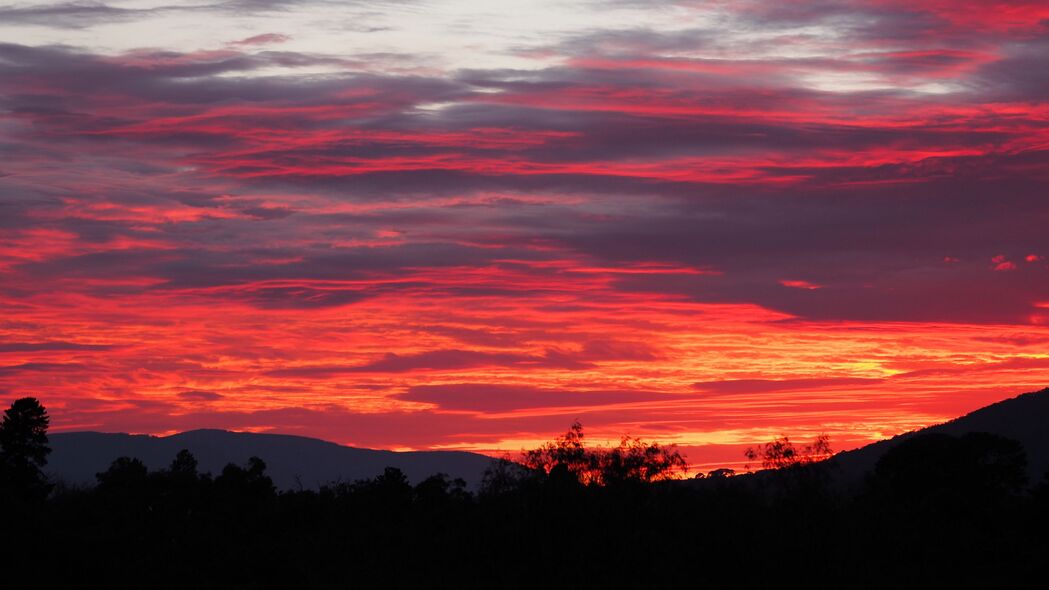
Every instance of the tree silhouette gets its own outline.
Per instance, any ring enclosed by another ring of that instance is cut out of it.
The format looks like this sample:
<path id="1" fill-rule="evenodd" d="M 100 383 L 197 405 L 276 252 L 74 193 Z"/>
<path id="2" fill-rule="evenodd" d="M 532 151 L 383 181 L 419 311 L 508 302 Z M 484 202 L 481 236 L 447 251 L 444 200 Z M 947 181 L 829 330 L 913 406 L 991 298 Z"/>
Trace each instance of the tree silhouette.
<path id="1" fill-rule="evenodd" d="M 96 474 L 99 491 L 104 492 L 127 493 L 139 493 L 146 485 L 148 478 L 148 469 L 142 461 L 136 458 L 123 456 L 115 459 L 110 465 L 107 470 Z"/>
<path id="2" fill-rule="evenodd" d="M 549 475 L 556 469 L 566 470 L 573 475 L 582 483 L 591 483 L 595 478 L 598 465 L 596 456 L 585 449 L 583 442 L 584 436 L 581 423 L 577 420 L 573 422 L 568 431 L 553 441 L 545 443 L 539 447 L 525 452 L 522 457 L 522 464 L 528 468 Z"/>
<path id="3" fill-rule="evenodd" d="M 195 479 L 198 474 L 198 462 L 192 453 L 186 449 L 182 449 L 177 454 L 170 466 L 169 471 L 173 476 Z"/>
<path id="4" fill-rule="evenodd" d="M 788 437 L 784 436 L 767 443 L 760 445 L 756 448 L 752 447 L 747 448 L 744 453 L 748 460 L 753 461 L 760 459 L 762 468 L 768 470 L 777 470 L 795 467 L 823 460 L 830 457 L 833 453 L 829 441 L 829 436 L 825 434 L 819 434 L 812 445 L 806 445 L 800 449 L 796 448 Z"/>
<path id="5" fill-rule="evenodd" d="M 464 501 L 469 497 L 469 493 L 466 489 L 466 482 L 461 478 L 449 479 L 446 473 L 437 473 L 425 479 L 414 487 L 415 500 L 429 506 L 438 505 L 450 499 Z"/>
<path id="6" fill-rule="evenodd" d="M 502 458 L 493 459 L 488 468 L 484 471 L 479 490 L 480 495 L 488 497 L 506 494 L 520 489 L 525 482 L 535 482 L 537 470 L 528 468 L 523 464 L 513 460 L 509 454 L 505 454 Z"/>
<path id="7" fill-rule="evenodd" d="M 649 482 L 666 479 L 672 479 L 687 472 L 687 462 L 674 446 L 667 447 L 654 443 L 649 444 L 635 437 L 623 437 L 618 446 L 599 453 L 600 481 L 606 485 L 628 482 Z"/>
<path id="8" fill-rule="evenodd" d="M 233 463 L 227 464 L 215 481 L 217 487 L 230 497 L 240 496 L 260 500 L 267 499 L 275 495 L 276 489 L 271 478 L 265 472 L 267 467 L 265 462 L 255 455 L 249 458 L 247 469 Z"/>
<path id="9" fill-rule="evenodd" d="M 47 455 L 52 451 L 48 445 L 47 431 L 50 420 L 46 410 L 36 398 L 26 397 L 15 400 L 4 413 L 3 421 L 0 425 L 0 481 L 4 487 L 8 487 L 17 494 L 27 497 L 41 497 L 46 496 L 51 487 L 42 471 L 47 462 Z"/>
<path id="10" fill-rule="evenodd" d="M 522 464 L 529 469 L 558 479 L 570 476 L 585 485 L 613 485 L 631 482 L 648 482 L 675 478 L 687 471 L 687 463 L 674 445 L 662 446 L 657 443 L 647 443 L 637 438 L 627 436 L 622 438 L 617 447 L 587 449 L 583 443 L 584 435 L 581 423 L 575 420 L 567 432 L 555 440 L 523 454 Z"/>
<path id="11" fill-rule="evenodd" d="M 383 473 L 370 480 L 359 482 L 356 487 L 356 491 L 363 496 L 368 498 L 376 506 L 386 513 L 398 513 L 406 508 L 412 502 L 413 489 L 409 482 L 407 477 L 400 469 L 393 467 L 386 467 Z"/>

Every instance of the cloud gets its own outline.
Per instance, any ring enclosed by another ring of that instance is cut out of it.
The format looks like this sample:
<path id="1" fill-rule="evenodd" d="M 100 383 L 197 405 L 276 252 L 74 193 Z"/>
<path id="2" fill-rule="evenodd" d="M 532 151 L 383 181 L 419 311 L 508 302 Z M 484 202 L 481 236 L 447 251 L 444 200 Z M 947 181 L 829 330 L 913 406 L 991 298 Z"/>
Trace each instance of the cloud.
<path id="1" fill-rule="evenodd" d="M 1042 384 L 1046 367 L 1026 359 L 1048 325 L 1044 255 L 1046 151 L 1045 11 L 1039 3 L 816 1 L 800 3 L 679 3 L 673 10 L 695 18 L 666 20 L 668 12 L 618 2 L 595 18 L 565 19 L 555 35 L 489 27 L 479 14 L 456 22 L 456 35 L 402 44 L 416 17 L 398 21 L 388 5 L 354 4 L 376 18 L 356 20 L 393 28 L 359 43 L 326 43 L 325 30 L 298 27 L 301 17 L 330 8 L 317 3 L 225 2 L 169 10 L 231 34 L 173 48 L 106 51 L 71 45 L 96 39 L 103 23 L 134 39 L 127 22 L 171 16 L 166 10 L 71 3 L 0 8 L 24 42 L 0 44 L 0 192 L 0 341 L 0 391 L 32 390 L 55 399 L 67 427 L 130 427 L 160 431 L 205 425 L 285 430 L 377 444 L 493 444 L 559 432 L 578 414 L 614 435 L 636 428 L 724 446 L 780 427 L 807 430 L 831 421 L 870 437 L 946 417 L 950 410 L 1005 394 L 1000 383 Z M 903 374 L 881 380 L 836 376 Z M 596 10 L 588 2 L 556 10 Z"/>
<path id="2" fill-rule="evenodd" d="M 178 397 L 182 399 L 194 401 L 217 401 L 223 399 L 224 395 L 209 391 L 188 390 L 177 393 Z"/>
<path id="3" fill-rule="evenodd" d="M 13 353 L 32 352 L 73 351 L 105 351 L 113 348 L 113 345 L 90 344 L 86 344 L 58 341 L 49 341 L 45 342 L 16 342 L 0 343 L 0 353 L 13 352 Z"/>
<path id="4" fill-rule="evenodd" d="M 194 3 L 186 5 L 168 4 L 145 8 L 125 8 L 91 0 L 74 0 L 76 1 L 28 6 L 12 5 L 0 6 L 0 20 L 6 23 L 21 24 L 70 29 L 82 29 L 117 22 L 125 23 L 154 17 L 160 18 L 186 14 L 204 17 L 210 13 L 223 13 L 233 15 L 254 14 L 285 11 L 292 7 L 305 3 L 309 0 L 229 0 Z"/>
<path id="5" fill-rule="evenodd" d="M 414 386 L 404 393 L 397 396 L 400 400 L 433 404 L 442 410 L 494 413 L 533 408 L 556 407 L 575 407 L 592 408 L 609 405 L 667 401 L 673 401 L 675 397 L 655 392 L 633 391 L 575 391 L 495 384 L 469 383 L 444 385 Z"/>
<path id="6" fill-rule="evenodd" d="M 266 45 L 283 43 L 288 41 L 292 38 L 290 36 L 277 33 L 266 33 L 252 36 L 238 41 L 230 43 L 230 45 L 237 46 Z"/>
<path id="7" fill-rule="evenodd" d="M 9 5 L 0 7 L 0 21 L 13 24 L 25 24 L 74 29 L 86 28 L 101 23 L 129 21 L 153 15 L 165 9 L 132 9 L 115 7 L 98 2 L 81 1 L 32 6 Z"/>
<path id="8" fill-rule="evenodd" d="M 307 378 L 327 378 L 341 374 L 364 373 L 401 373 L 419 370 L 432 371 L 458 370 L 467 368 L 501 366 L 523 368 L 551 368 L 568 370 L 590 368 L 591 364 L 554 351 L 548 351 L 541 355 L 463 350 L 437 350 L 420 353 L 402 355 L 389 352 L 380 359 L 361 365 L 348 366 L 332 365 L 297 367 L 270 371 L 270 375 L 282 377 Z"/>
<path id="9" fill-rule="evenodd" d="M 839 63 L 769 59 L 758 62 L 781 77 L 753 70 L 753 60 L 700 60 L 701 72 L 677 68 L 660 74 L 630 65 L 690 44 L 687 36 L 639 30 L 572 40 L 558 50 L 584 53 L 578 61 L 536 70 L 463 70 L 451 76 L 379 75 L 367 72 L 297 75 L 294 68 L 356 63 L 353 59 L 275 51 L 145 52 L 105 57 L 61 47 L 1 46 L 6 105 L 26 127 L 10 136 L 27 152 L 41 134 L 64 137 L 62 151 L 70 187 L 85 177 L 106 189 L 107 209 L 87 197 L 75 206 L 57 178 L 40 187 L 29 182 L 40 156 L 17 157 L 8 166 L 22 191 L 39 194 L 31 216 L 87 239 L 168 238 L 165 252 L 103 251 L 14 264 L 23 276 L 133 273 L 163 279 L 154 289 L 231 288 L 214 292 L 265 309 L 335 308 L 426 283 L 415 281 L 421 268 L 483 266 L 497 259 L 555 256 L 537 247 L 540 243 L 609 266 L 652 260 L 722 272 L 716 277 L 628 276 L 614 281 L 625 291 L 684 295 L 703 302 L 747 302 L 811 319 L 995 322 L 1031 317 L 1042 278 L 1034 274 L 990 283 L 970 264 L 925 273 L 925 260 L 942 260 L 944 249 L 966 259 L 1002 248 L 1028 253 L 1040 243 L 1039 197 L 1046 154 L 1026 139 L 1037 116 L 997 105 L 980 106 L 966 86 L 945 97 L 946 109 L 903 92 L 830 91 L 805 88 L 799 70 L 847 67 Z M 865 50 L 850 59 L 901 72 L 954 66 L 987 52 L 954 48 L 910 53 Z M 489 193 L 546 198 L 546 203 L 528 206 L 465 204 L 430 206 L 426 201 Z M 284 251 L 263 264 L 251 242 L 262 222 Z M 444 293 L 516 297 L 525 287 L 442 287 Z M 410 205 L 364 214 L 330 213 L 348 202 Z M 384 244 L 372 239 L 383 223 L 401 224 L 405 238 Z M 377 272 L 387 280 L 353 286 L 319 285 L 317 281 L 359 279 Z M 97 170 L 124 168 L 127 181 L 118 188 Z M 206 196 L 216 182 L 230 192 L 274 198 Z M 84 158 L 94 144 L 107 145 L 108 162 Z M 119 110 L 98 99 L 104 89 L 125 103 Z M 275 67 L 290 69 L 283 75 L 242 75 Z M 817 290 L 784 288 L 783 280 L 822 287 Z M 989 75 L 982 66 L 960 72 L 978 79 Z M 585 53 L 610 53 L 599 68 Z M 281 202 L 288 193 L 302 195 L 308 204 Z M 180 179 L 167 188 L 152 181 L 163 176 Z M 1006 201 L 994 206 L 985 196 L 993 191 Z"/>
<path id="10" fill-rule="evenodd" d="M 744 395 L 837 388 L 858 388 L 874 386 L 883 383 L 883 379 L 859 378 L 809 378 L 805 379 L 742 379 L 701 382 L 693 384 L 694 388 L 706 394 L 746 394 Z"/>
<path id="11" fill-rule="evenodd" d="M 76 372 L 85 369 L 85 365 L 78 363 L 29 362 L 14 365 L 0 366 L 0 377 L 4 377 L 26 373 Z"/>

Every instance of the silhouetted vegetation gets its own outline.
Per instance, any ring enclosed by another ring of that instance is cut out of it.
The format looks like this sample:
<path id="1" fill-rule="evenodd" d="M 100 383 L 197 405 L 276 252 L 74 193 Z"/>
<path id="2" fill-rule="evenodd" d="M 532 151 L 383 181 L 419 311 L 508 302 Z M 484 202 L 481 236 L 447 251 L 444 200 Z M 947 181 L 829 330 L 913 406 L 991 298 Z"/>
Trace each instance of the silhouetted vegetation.
<path id="1" fill-rule="evenodd" d="M 520 463 L 539 477 L 572 477 L 578 483 L 586 485 L 621 485 L 631 483 L 644 483 L 672 479 L 687 472 L 687 462 L 674 447 L 665 447 L 655 443 L 648 444 L 634 437 L 623 437 L 617 447 L 607 448 L 588 448 L 584 445 L 582 425 L 576 420 L 567 433 L 556 440 L 524 453 Z"/>
<path id="2" fill-rule="evenodd" d="M 887 452 L 859 490 L 836 486 L 818 457 L 830 452 L 827 438 L 797 450 L 784 437 L 748 453 L 774 469 L 738 476 L 718 469 L 701 478 L 679 479 L 686 464 L 676 449 L 627 438 L 616 447 L 587 448 L 578 422 L 563 437 L 528 452 L 517 462 L 496 461 L 476 492 L 440 473 L 415 484 L 393 467 L 371 480 L 334 483 L 316 490 L 276 491 L 261 458 L 227 466 L 216 476 L 200 472 L 194 456 L 184 449 L 166 469 L 150 470 L 135 457 L 117 457 L 90 488 L 53 487 L 45 500 L 19 503 L 20 518 L 4 520 L 2 556 L 23 571 L 48 572 L 25 586 L 180 587 L 205 588 L 486 587 L 659 587 L 669 583 L 698 587 L 765 587 L 799 582 L 811 587 L 872 587 L 964 582 L 966 586 L 1020 586 L 1041 573 L 1049 543 L 1049 479 L 1027 485 L 1024 449 L 1015 441 L 988 434 L 914 436 Z M 46 412 L 19 399 L 2 426 L 5 489 L 18 499 L 40 493 L 39 469 L 46 454 Z"/>
<path id="3" fill-rule="evenodd" d="M 47 455 L 51 452 L 46 434 L 49 423 L 49 417 L 45 409 L 36 398 L 29 397 L 18 399 L 5 411 L 0 427 L 0 499 L 8 503 L 41 501 L 51 488 L 41 469 L 47 464 Z"/>
<path id="4" fill-rule="evenodd" d="M 796 448 L 788 437 L 784 436 L 767 443 L 760 445 L 756 448 L 749 446 L 743 454 L 751 461 L 761 460 L 762 469 L 790 469 L 824 460 L 833 455 L 828 435 L 822 434 L 816 438 L 813 444 L 804 446 L 800 449 Z"/>

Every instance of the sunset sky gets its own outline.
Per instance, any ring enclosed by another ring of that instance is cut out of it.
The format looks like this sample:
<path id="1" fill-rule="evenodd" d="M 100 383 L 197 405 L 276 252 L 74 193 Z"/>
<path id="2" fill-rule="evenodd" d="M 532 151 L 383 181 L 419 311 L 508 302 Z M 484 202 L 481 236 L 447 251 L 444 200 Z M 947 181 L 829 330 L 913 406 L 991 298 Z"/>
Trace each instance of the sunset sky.
<path id="1" fill-rule="evenodd" d="M 784 434 L 803 443 L 824 432 L 838 451 L 949 418 L 1049 383 L 1049 2 L 983 0 L 647 1 L 613 0 L 539 1 L 136 0 L 0 4 L 0 403 L 31 394 L 49 408 L 53 429 L 165 434 L 202 427 L 298 434 L 373 448 L 516 451 L 559 435 L 577 418 L 595 444 L 628 435 L 680 446 L 696 469 L 741 465 L 744 448 Z"/>

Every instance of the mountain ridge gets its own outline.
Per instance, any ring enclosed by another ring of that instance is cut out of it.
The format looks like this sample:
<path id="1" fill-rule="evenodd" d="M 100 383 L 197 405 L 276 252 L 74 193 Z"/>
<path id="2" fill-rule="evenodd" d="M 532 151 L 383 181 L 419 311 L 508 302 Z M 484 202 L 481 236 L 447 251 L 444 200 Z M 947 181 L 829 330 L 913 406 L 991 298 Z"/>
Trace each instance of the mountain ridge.
<path id="1" fill-rule="evenodd" d="M 267 472 L 279 489 L 318 488 L 325 484 L 373 478 L 389 466 L 401 469 L 413 484 L 437 473 L 444 473 L 453 478 L 463 478 L 469 488 L 477 488 L 484 472 L 495 459 L 484 455 L 463 451 L 397 451 L 351 447 L 329 441 L 298 435 L 228 431 L 220 429 L 196 429 L 164 436 L 86 431 L 59 432 L 48 435 L 52 452 L 45 472 L 57 479 L 73 485 L 93 485 L 98 472 L 105 471 L 113 460 L 121 456 L 138 458 L 151 470 L 167 468 L 179 450 L 188 449 L 197 458 L 200 471 L 217 475 L 227 463 L 246 464 L 250 457 L 258 456 L 267 463 Z"/>
<path id="2" fill-rule="evenodd" d="M 848 451 L 841 452 L 827 460 L 829 465 L 836 468 L 842 481 L 849 483 L 857 482 L 876 465 L 878 460 L 890 449 L 913 437 L 929 433 L 939 433 L 958 436 L 971 432 L 988 432 L 1016 440 L 1022 444 L 1026 450 L 1028 464 L 1027 468 L 1030 484 L 1038 483 L 1049 471 L 1049 387 L 1036 391 L 1023 393 L 988 405 L 942 423 L 907 432 Z"/>
<path id="3" fill-rule="evenodd" d="M 398 451 L 352 447 L 301 435 L 243 432 L 209 428 L 201 428 L 164 436 L 86 431 L 60 432 L 49 435 L 52 451 L 46 473 L 76 486 L 95 484 L 95 474 L 105 470 L 119 455 L 139 458 L 151 469 L 166 468 L 178 451 L 186 447 L 198 459 L 200 471 L 218 474 L 227 463 L 246 464 L 250 456 L 258 456 L 267 463 L 267 472 L 279 489 L 318 488 L 322 485 L 376 477 L 388 466 L 401 469 L 412 483 L 416 483 L 435 473 L 444 473 L 453 478 L 462 478 L 470 489 L 477 489 L 485 471 L 497 458 L 464 451 Z M 970 432 L 988 432 L 1017 440 L 1027 451 L 1029 481 L 1034 484 L 1049 472 L 1049 391 L 1048 387 L 1038 391 L 1024 393 L 986 406 L 939 424 L 901 434 L 835 455 L 827 460 L 839 482 L 851 485 L 861 482 L 888 450 L 910 438 L 927 433 L 942 433 L 957 436 Z"/>

